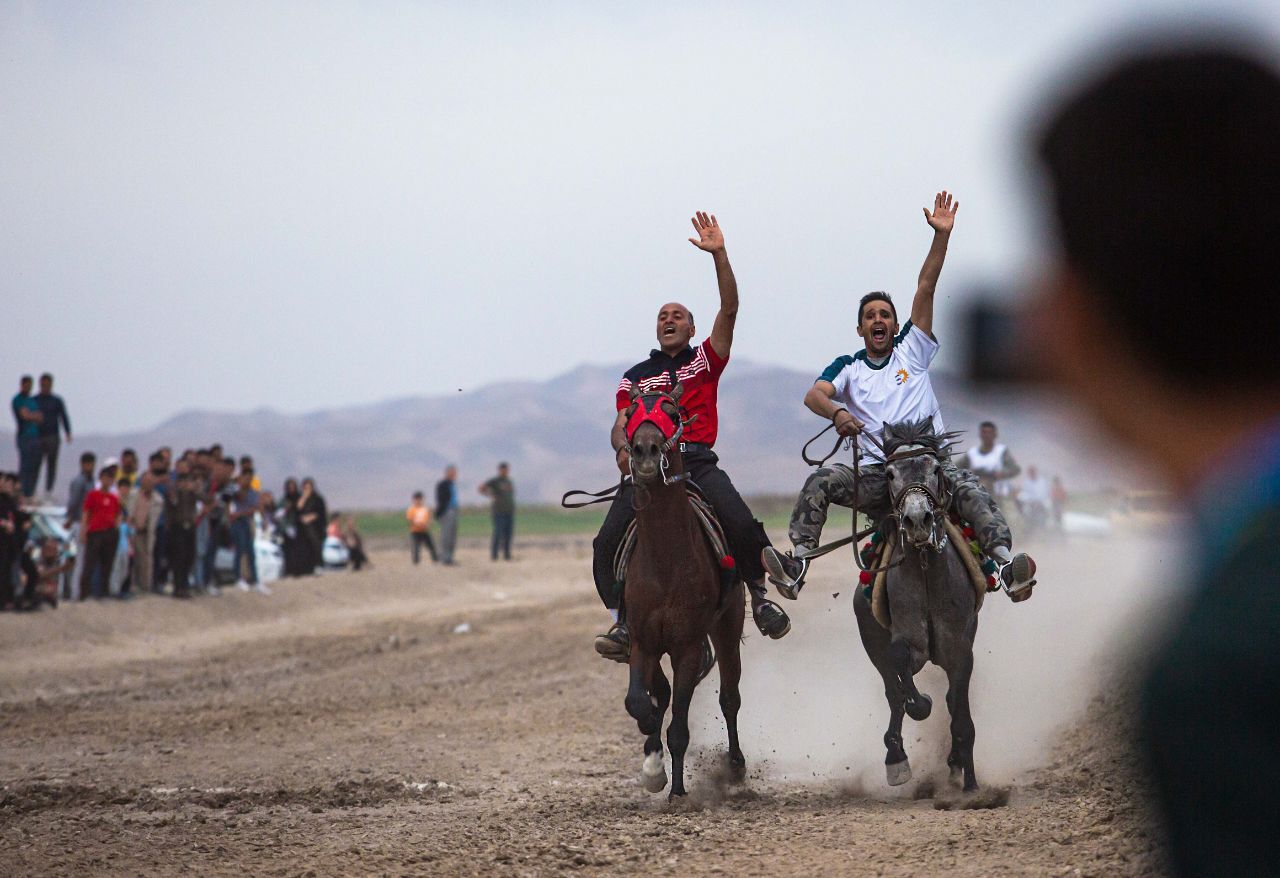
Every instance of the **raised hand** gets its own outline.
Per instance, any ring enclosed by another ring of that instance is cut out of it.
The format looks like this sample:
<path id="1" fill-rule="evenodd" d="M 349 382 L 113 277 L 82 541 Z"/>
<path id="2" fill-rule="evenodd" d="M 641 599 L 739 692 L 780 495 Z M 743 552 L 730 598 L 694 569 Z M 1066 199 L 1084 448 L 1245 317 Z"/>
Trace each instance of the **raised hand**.
<path id="1" fill-rule="evenodd" d="M 725 245 L 723 235 L 715 217 L 704 212 L 697 212 L 691 221 L 698 234 L 697 238 L 692 237 L 687 239 L 698 248 L 707 252 L 714 253 L 724 250 Z"/>
<path id="2" fill-rule="evenodd" d="M 934 209 L 931 215 L 929 208 L 924 208 L 925 219 L 929 226 L 939 233 L 948 234 L 952 231 L 956 214 L 959 208 L 959 200 L 953 201 L 953 195 L 944 190 L 935 196 Z"/>

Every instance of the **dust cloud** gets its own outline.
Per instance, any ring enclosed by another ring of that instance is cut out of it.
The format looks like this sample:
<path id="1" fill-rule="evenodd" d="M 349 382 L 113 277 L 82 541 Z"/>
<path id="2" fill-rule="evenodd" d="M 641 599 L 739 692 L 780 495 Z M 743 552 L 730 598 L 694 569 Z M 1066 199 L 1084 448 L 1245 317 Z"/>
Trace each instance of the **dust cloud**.
<path id="1" fill-rule="evenodd" d="M 1156 632 L 1178 592 L 1181 554 L 1170 533 L 1118 529 L 1106 537 L 1050 536 L 1020 544 L 1037 558 L 1040 582 L 1032 600 L 1016 606 L 1002 594 L 990 594 L 980 615 L 971 701 L 977 732 L 975 759 L 979 781 L 987 786 L 1014 783 L 1022 772 L 1053 762 L 1057 734 L 1080 717 L 1091 695 L 1143 652 L 1143 644 Z M 748 622 L 739 725 L 751 777 L 768 781 L 833 782 L 855 795 L 910 797 L 918 784 L 935 782 L 944 775 L 949 736 L 945 673 L 930 664 L 916 677 L 918 686 L 934 700 L 933 714 L 923 723 L 904 721 L 904 736 L 915 779 L 896 791 L 885 784 L 883 735 L 889 719 L 882 684 L 861 645 L 852 608 L 856 571 L 851 553 L 844 549 L 815 563 L 799 601 L 784 603 L 794 627 L 785 639 L 773 643 L 760 636 Z M 723 749 L 724 733 L 716 699 L 718 685 L 704 685 L 696 693 L 693 708 L 693 743 L 701 750 Z"/>

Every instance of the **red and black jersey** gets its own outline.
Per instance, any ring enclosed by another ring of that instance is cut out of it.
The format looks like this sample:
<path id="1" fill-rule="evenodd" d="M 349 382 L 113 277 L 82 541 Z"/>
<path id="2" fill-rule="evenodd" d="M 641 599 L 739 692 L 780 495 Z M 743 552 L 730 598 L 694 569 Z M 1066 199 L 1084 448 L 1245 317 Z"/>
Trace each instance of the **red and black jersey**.
<path id="1" fill-rule="evenodd" d="M 687 347 L 673 358 L 659 349 L 652 350 L 649 358 L 635 365 L 624 374 L 616 392 L 616 405 L 619 412 L 629 406 L 631 389 L 637 385 L 643 393 L 673 390 L 672 376 L 685 387 L 679 404 L 690 417 L 698 417 L 684 429 L 683 440 L 713 446 L 717 437 L 718 426 L 717 399 L 718 381 L 728 362 L 728 358 L 718 356 L 708 338 L 696 347 Z"/>

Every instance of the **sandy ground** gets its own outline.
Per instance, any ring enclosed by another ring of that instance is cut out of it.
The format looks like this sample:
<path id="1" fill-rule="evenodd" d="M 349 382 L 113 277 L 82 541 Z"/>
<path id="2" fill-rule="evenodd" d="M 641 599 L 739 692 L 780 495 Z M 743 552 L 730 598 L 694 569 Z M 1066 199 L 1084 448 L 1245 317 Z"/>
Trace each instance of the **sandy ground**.
<path id="1" fill-rule="evenodd" d="M 626 671 L 593 656 L 590 637 L 607 623 L 590 584 L 587 540 L 522 542 L 515 562 L 491 564 L 476 545 L 464 548 L 459 568 L 411 567 L 404 552 L 377 552 L 374 570 L 279 584 L 273 597 L 236 593 L 184 602 L 155 596 L 0 617 L 0 875 L 167 874 L 325 875 L 330 874 L 525 875 L 580 874 L 1145 875 L 1160 871 L 1159 851 L 1124 734 L 1131 706 L 1111 643 L 1168 589 L 1152 571 L 1177 568 L 1162 543 L 1051 543 L 1038 548 L 1044 584 L 1031 602 L 1017 607 L 995 595 L 983 612 L 974 700 L 982 794 L 964 798 L 937 778 L 947 723 L 939 675 L 921 674 L 938 708 L 906 737 L 918 780 L 893 791 L 884 784 L 882 734 L 888 717 L 879 683 L 856 642 L 848 557 L 816 569 L 793 613 L 794 632 L 776 644 L 748 632 L 741 735 L 751 774 L 743 786 L 727 785 L 718 766 L 723 737 L 712 677 L 696 695 L 690 800 L 672 805 L 638 786 L 642 739 L 622 708 Z M 1090 578 L 1105 553 L 1109 577 Z"/>

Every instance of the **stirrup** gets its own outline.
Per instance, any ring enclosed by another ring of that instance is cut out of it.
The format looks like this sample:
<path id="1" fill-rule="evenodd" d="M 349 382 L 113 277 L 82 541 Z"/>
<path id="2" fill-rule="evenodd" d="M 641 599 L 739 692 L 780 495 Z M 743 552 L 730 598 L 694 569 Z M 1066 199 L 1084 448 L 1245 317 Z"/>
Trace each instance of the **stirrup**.
<path id="1" fill-rule="evenodd" d="M 753 620 L 761 634 L 775 640 L 780 639 L 791 631 L 791 622 L 785 611 L 776 603 L 767 599 L 762 599 L 752 610 Z"/>
<path id="2" fill-rule="evenodd" d="M 796 600 L 803 586 L 809 563 L 808 559 L 796 559 L 790 552 L 785 555 L 772 546 L 767 546 L 761 553 L 761 559 L 769 580 L 783 597 L 792 600 Z M 799 574 L 793 577 L 786 569 L 787 560 L 800 566 Z"/>
<path id="3" fill-rule="evenodd" d="M 597 636 L 594 641 L 595 651 L 602 657 L 620 663 L 625 663 L 629 661 L 630 651 L 629 633 L 625 625 L 619 622 L 614 624 L 607 633 Z"/>
<path id="4" fill-rule="evenodd" d="M 1034 560 L 1025 553 L 1020 553 L 1000 568 L 999 575 L 1000 584 L 1013 602 L 1020 602 L 1029 599 L 1032 595 L 1032 590 L 1036 583 L 1036 566 Z"/>

